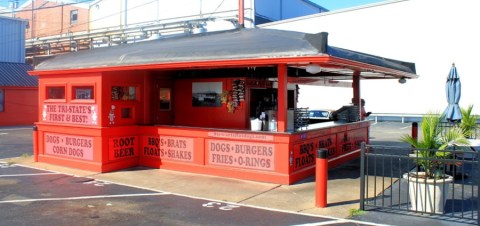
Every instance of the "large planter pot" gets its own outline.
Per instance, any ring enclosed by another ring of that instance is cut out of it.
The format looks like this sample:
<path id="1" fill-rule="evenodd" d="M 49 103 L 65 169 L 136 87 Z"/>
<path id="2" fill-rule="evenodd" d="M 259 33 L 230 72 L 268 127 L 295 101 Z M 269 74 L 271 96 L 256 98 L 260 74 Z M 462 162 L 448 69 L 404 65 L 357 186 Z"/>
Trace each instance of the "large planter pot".
<path id="1" fill-rule="evenodd" d="M 415 173 L 410 173 L 409 177 L 407 172 L 403 177 L 408 180 L 409 196 L 411 204 L 410 209 L 416 211 L 430 213 L 437 213 L 441 214 L 444 213 L 444 208 L 446 200 L 450 185 L 453 181 L 453 177 L 449 175 L 443 175 L 447 178 L 435 179 L 425 179 L 422 177 L 426 174 L 423 172 L 419 172 Z M 418 175 L 419 177 L 415 176 Z"/>

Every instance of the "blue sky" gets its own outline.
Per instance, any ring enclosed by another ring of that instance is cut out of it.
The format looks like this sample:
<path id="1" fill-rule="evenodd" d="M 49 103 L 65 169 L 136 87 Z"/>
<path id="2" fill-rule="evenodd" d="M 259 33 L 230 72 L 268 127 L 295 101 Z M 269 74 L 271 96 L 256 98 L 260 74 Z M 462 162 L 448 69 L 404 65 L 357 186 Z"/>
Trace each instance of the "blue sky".
<path id="1" fill-rule="evenodd" d="M 385 1 L 386 0 L 311 0 L 311 1 L 316 3 L 321 6 L 330 10 L 334 10 L 339 9 L 346 8 L 363 5 L 373 3 Z"/>

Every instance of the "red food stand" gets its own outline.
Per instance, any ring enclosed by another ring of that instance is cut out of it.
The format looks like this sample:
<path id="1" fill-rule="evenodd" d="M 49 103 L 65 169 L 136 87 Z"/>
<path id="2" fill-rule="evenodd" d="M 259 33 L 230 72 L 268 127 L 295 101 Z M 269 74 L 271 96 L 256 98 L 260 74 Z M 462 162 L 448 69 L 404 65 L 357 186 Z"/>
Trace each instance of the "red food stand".
<path id="1" fill-rule="evenodd" d="M 334 121 L 300 126 L 292 122 L 299 120 L 295 110 L 299 84 L 327 83 L 332 81 L 353 80 L 353 99 L 360 101 L 360 79 L 385 79 L 416 78 L 414 64 L 384 58 L 329 46 L 326 33 L 312 34 L 264 29 L 240 29 L 231 31 L 210 33 L 95 49 L 57 56 L 40 63 L 30 74 L 39 76 L 39 120 L 36 124 L 34 150 L 37 161 L 99 172 L 107 172 L 137 166 L 142 166 L 285 184 L 290 184 L 314 174 L 316 148 L 328 148 L 329 166 L 335 166 L 358 156 L 359 143 L 368 141 L 369 122 L 361 120 L 348 121 Z M 270 131 L 255 131 L 260 124 L 251 117 L 258 117 L 262 111 L 268 119 L 263 127 Z M 320 68 L 321 72 L 310 74 L 304 70 L 311 65 Z"/>

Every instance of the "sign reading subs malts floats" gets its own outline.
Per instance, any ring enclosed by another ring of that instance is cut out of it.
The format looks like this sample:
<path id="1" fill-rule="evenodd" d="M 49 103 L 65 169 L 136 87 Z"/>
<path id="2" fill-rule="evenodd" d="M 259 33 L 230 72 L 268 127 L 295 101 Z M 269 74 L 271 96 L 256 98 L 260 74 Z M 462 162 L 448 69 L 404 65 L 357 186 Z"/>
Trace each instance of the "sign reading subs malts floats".
<path id="1" fill-rule="evenodd" d="M 208 140 L 207 145 L 209 164 L 216 165 L 263 170 L 275 170 L 274 166 L 275 148 L 274 144 L 243 142 L 220 140 Z"/>
<path id="2" fill-rule="evenodd" d="M 78 136 L 59 134 L 45 133 L 45 150 L 47 155 L 54 155 L 64 157 L 80 159 L 87 160 L 93 160 L 93 137 L 88 137 Z"/>

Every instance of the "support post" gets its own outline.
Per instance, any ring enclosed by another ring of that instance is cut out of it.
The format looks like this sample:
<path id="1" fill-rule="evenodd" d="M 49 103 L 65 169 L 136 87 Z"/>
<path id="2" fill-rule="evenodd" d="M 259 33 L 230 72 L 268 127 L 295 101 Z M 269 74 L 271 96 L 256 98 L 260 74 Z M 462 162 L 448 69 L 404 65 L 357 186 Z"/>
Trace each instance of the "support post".
<path id="1" fill-rule="evenodd" d="M 327 207 L 327 192 L 328 170 L 328 164 L 327 157 L 328 153 L 327 149 L 318 149 L 317 151 L 316 166 L 316 199 L 315 206 L 318 207 L 322 208 Z"/>
<path id="2" fill-rule="evenodd" d="M 353 104 L 357 106 L 358 106 L 359 112 L 356 113 L 359 115 L 360 120 L 364 120 L 364 117 L 362 113 L 362 109 L 360 91 L 360 71 L 354 71 L 353 74 L 352 82 L 353 94 Z"/>
<path id="3" fill-rule="evenodd" d="M 33 127 L 33 146 L 34 162 L 38 162 L 38 128 L 35 124 Z"/>
<path id="4" fill-rule="evenodd" d="M 365 209 L 365 179 L 366 181 L 365 174 L 365 156 L 366 146 L 365 142 L 362 142 L 361 144 L 360 169 L 360 210 L 364 211 Z"/>
<path id="5" fill-rule="evenodd" d="M 413 122 L 412 125 L 412 129 L 411 134 L 413 138 L 417 141 L 418 141 L 418 124 L 417 122 Z"/>
<path id="6" fill-rule="evenodd" d="M 285 132 L 287 129 L 288 122 L 287 111 L 288 102 L 287 101 L 288 96 L 287 93 L 287 85 L 288 81 L 287 76 L 287 68 L 286 64 L 279 64 L 277 68 L 278 68 L 278 76 L 277 99 L 277 106 L 278 104 L 277 113 L 277 131 L 280 132 Z"/>

